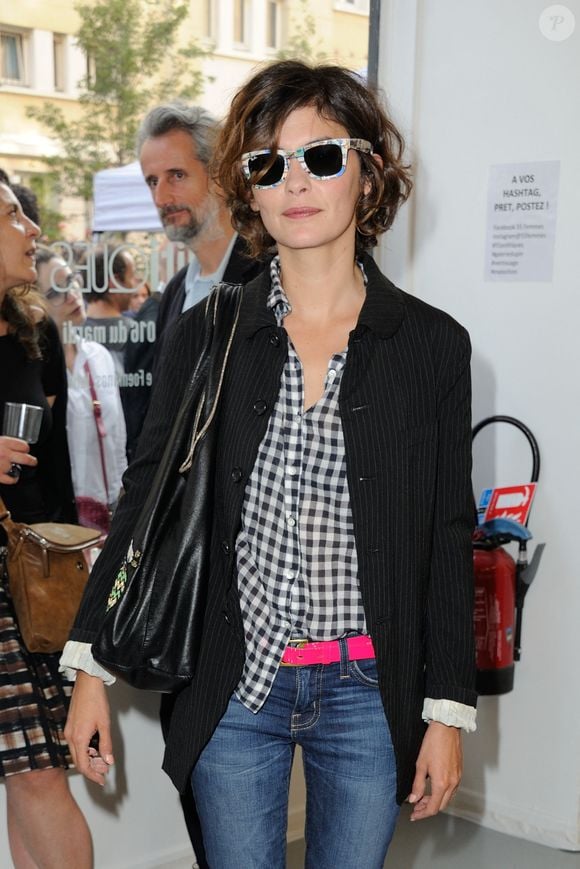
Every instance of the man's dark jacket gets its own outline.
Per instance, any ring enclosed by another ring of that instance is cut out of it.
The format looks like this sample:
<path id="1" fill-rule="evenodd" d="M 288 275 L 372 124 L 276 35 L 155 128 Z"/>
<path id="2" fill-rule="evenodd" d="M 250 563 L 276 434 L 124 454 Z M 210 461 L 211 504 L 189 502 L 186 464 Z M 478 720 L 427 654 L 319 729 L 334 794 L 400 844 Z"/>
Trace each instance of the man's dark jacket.
<path id="1" fill-rule="evenodd" d="M 449 316 L 394 287 L 367 256 L 363 263 L 368 277 L 367 295 L 355 330 L 351 333 L 339 400 L 345 443 L 348 479 L 359 567 L 359 581 L 367 623 L 376 649 L 381 694 L 396 753 L 399 802 L 409 795 L 424 729 L 421 717 L 423 697 L 444 698 L 475 706 L 472 612 L 473 596 L 471 539 L 473 508 L 470 478 L 471 457 L 469 341 L 466 331 Z M 244 661 L 244 636 L 235 572 L 235 549 L 245 489 L 279 392 L 281 374 L 287 354 L 287 336 L 266 306 L 270 282 L 268 269 L 247 286 L 221 398 L 208 604 L 196 678 L 176 699 L 163 766 L 181 791 L 187 786 L 193 764 L 215 729 L 240 678 Z M 105 609 L 107 595 L 128 545 L 132 531 L 200 345 L 204 305 L 198 305 L 179 320 L 167 344 L 137 457 L 124 478 L 126 492 L 105 548 L 95 567 L 71 638 L 90 643 Z"/>
<path id="2" fill-rule="evenodd" d="M 165 340 L 167 329 L 174 324 L 181 314 L 185 298 L 185 280 L 188 266 L 184 266 L 168 283 L 162 295 L 157 319 L 156 338 L 157 342 Z M 235 284 L 246 284 L 259 274 L 263 267 L 263 262 L 248 256 L 246 243 L 239 235 L 234 245 L 222 278 L 223 282 Z M 158 351 L 163 347 L 158 343 Z"/>
<path id="3" fill-rule="evenodd" d="M 156 323 L 155 342 L 146 341 L 137 343 L 128 342 L 125 350 L 124 363 L 125 372 L 138 374 L 142 381 L 140 385 L 125 389 L 122 394 L 127 433 L 127 454 L 130 462 L 134 457 L 136 449 L 150 401 L 152 387 L 147 382 L 147 375 L 151 375 L 153 381 L 157 375 L 157 364 L 162 355 L 163 343 L 174 324 L 181 315 L 185 298 L 185 282 L 188 266 L 186 265 L 170 279 L 160 299 L 154 296 L 147 300 L 133 319 L 138 323 L 154 320 Z M 222 279 L 230 284 L 246 283 L 258 275 L 263 266 L 262 262 L 248 256 L 245 242 L 239 236 L 235 242 Z"/>

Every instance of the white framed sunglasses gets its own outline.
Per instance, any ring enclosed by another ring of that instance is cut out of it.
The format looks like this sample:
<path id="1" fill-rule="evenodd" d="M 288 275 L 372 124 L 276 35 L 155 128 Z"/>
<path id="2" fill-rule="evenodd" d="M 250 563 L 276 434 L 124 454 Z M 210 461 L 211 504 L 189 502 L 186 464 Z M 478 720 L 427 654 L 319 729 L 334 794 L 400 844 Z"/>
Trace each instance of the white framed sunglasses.
<path id="1" fill-rule="evenodd" d="M 289 170 L 289 159 L 296 158 L 304 170 L 312 177 L 318 180 L 329 180 L 341 176 L 346 168 L 348 153 L 350 149 L 369 154 L 374 153 L 370 141 L 356 138 L 333 138 L 315 141 L 292 151 L 281 149 L 263 149 L 251 151 L 243 154 L 241 160 L 243 174 L 253 187 L 260 190 L 275 187 L 284 182 Z"/>

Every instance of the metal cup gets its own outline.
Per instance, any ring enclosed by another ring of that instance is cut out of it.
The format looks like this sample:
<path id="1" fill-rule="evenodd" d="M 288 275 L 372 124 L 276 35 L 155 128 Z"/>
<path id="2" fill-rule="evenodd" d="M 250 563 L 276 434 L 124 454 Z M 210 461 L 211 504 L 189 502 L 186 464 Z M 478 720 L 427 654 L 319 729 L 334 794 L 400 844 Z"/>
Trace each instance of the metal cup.
<path id="1" fill-rule="evenodd" d="M 43 408 L 23 403 L 5 402 L 2 432 L 3 435 L 22 439 L 32 444 L 37 442 L 42 422 Z M 12 463 L 7 475 L 16 479 L 20 478 L 21 466 L 16 463 Z"/>
<path id="2" fill-rule="evenodd" d="M 42 407 L 21 403 L 6 402 L 4 406 L 3 427 L 2 435 L 18 438 L 32 444 L 37 442 L 39 435 L 42 421 L 43 411 Z"/>

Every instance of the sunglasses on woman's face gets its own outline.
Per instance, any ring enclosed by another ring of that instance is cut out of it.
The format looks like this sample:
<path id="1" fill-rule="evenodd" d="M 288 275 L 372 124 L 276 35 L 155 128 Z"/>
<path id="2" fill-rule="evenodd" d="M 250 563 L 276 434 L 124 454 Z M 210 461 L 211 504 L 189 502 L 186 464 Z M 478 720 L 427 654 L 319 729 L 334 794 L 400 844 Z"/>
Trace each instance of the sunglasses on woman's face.
<path id="1" fill-rule="evenodd" d="M 277 186 L 285 180 L 289 170 L 289 159 L 296 158 L 304 170 L 312 177 L 318 180 L 327 180 L 341 176 L 344 172 L 347 164 L 348 151 L 352 149 L 369 154 L 373 153 L 371 142 L 362 139 L 338 138 L 319 140 L 308 144 L 293 151 L 281 149 L 260 149 L 243 154 L 241 160 L 243 173 L 253 187 L 257 189 L 265 189 Z"/>

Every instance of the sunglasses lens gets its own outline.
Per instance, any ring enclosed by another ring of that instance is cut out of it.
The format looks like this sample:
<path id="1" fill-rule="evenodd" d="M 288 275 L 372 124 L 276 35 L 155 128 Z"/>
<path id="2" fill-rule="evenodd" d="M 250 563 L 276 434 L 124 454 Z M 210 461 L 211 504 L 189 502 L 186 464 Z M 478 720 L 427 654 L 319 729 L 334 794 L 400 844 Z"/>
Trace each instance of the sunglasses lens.
<path id="1" fill-rule="evenodd" d="M 272 162 L 272 154 L 262 154 L 251 158 L 248 165 L 250 173 L 250 183 L 255 185 L 266 186 L 270 186 L 276 184 L 281 180 L 284 170 L 284 157 L 277 155 Z"/>
<path id="2" fill-rule="evenodd" d="M 317 145 L 304 150 L 304 159 L 309 171 L 315 176 L 322 178 L 336 176 L 343 170 L 342 150 L 339 144 L 329 143 L 330 144 Z"/>

